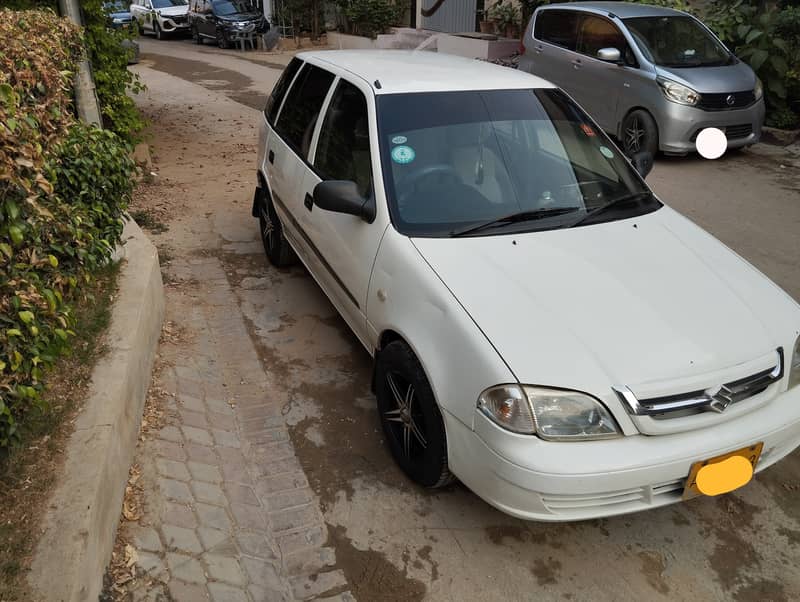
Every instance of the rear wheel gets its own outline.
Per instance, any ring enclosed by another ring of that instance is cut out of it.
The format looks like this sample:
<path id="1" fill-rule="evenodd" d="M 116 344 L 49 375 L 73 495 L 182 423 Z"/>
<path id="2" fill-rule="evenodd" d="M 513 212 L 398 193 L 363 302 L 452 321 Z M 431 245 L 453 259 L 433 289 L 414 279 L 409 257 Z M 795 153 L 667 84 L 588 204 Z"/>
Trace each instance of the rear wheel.
<path id="1" fill-rule="evenodd" d="M 271 199 L 265 198 L 259 205 L 259 215 L 260 233 L 266 256 L 270 263 L 276 267 L 286 267 L 292 265 L 295 261 L 295 255 L 284 235 L 281 223 L 276 213 Z"/>
<path id="2" fill-rule="evenodd" d="M 622 125 L 621 140 L 624 151 L 628 157 L 632 157 L 635 153 L 646 151 L 655 156 L 659 147 L 657 124 L 651 115 L 647 112 L 643 110 L 635 110 L 627 115 Z"/>
<path id="3" fill-rule="evenodd" d="M 393 456 L 403 471 L 416 483 L 429 488 L 440 488 L 456 480 L 448 465 L 446 437 L 443 421 L 429 383 L 418 359 L 408 345 L 402 341 L 392 341 L 380 352 L 376 361 L 376 393 L 378 410 L 384 433 Z"/>

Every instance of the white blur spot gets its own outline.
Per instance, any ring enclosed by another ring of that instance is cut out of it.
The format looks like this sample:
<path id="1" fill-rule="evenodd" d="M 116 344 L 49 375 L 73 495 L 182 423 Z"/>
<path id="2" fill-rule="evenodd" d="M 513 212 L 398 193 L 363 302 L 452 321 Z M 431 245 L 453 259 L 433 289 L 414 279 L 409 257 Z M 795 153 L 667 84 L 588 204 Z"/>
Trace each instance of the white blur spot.
<path id="1" fill-rule="evenodd" d="M 717 128 L 706 128 L 699 133 L 696 140 L 696 147 L 699 154 L 706 159 L 717 159 L 723 155 L 727 149 L 727 139 L 725 133 L 721 130 Z"/>

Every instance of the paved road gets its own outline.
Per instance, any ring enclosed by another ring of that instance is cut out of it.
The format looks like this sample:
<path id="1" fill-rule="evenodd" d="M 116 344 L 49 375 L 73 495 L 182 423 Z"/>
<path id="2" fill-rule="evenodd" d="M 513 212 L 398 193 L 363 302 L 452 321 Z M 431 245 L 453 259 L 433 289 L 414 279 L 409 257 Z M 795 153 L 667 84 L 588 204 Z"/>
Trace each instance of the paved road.
<path id="1" fill-rule="evenodd" d="M 152 121 L 158 193 L 140 202 L 159 207 L 170 230 L 153 238 L 172 260 L 165 273 L 181 286 L 203 278 L 203 269 L 212 269 L 217 293 L 167 296 L 173 319 L 189 332 L 205 327 L 188 319 L 189 308 L 212 303 L 236 325 L 241 322 L 249 336 L 239 346 L 228 336 L 213 354 L 236 374 L 230 359 L 252 350 L 261 361 L 260 392 L 279 412 L 290 439 L 281 446 L 287 468 L 269 467 L 310 484 L 311 497 L 299 499 L 294 534 L 322 528 L 309 544 L 325 555 L 331 594 L 348 590 L 360 600 L 426 599 L 601 600 L 637 599 L 788 600 L 800 598 L 800 454 L 796 453 L 741 491 L 718 499 L 697 499 L 688 503 L 625 517 L 563 525 L 525 523 L 503 515 L 459 485 L 434 494 L 414 488 L 395 467 L 382 440 L 369 384 L 370 360 L 309 276 L 299 267 L 284 272 L 267 267 L 258 244 L 256 224 L 249 215 L 258 111 L 288 55 L 260 55 L 195 47 L 187 41 L 146 41 L 142 42 L 142 63 L 137 69 L 151 90 L 139 100 Z M 662 199 L 710 230 L 800 300 L 800 197 L 797 158 L 765 149 L 739 153 L 712 163 L 695 158 L 660 160 L 649 180 Z M 269 462 L 272 448 L 250 444 L 239 413 L 236 432 L 254 470 Z M 299 582 L 289 549 L 277 565 L 282 584 L 315 583 L 311 578 Z M 212 267 L 197 262 L 198 257 L 215 257 Z M 272 521 L 267 500 L 268 529 L 283 526 Z"/>

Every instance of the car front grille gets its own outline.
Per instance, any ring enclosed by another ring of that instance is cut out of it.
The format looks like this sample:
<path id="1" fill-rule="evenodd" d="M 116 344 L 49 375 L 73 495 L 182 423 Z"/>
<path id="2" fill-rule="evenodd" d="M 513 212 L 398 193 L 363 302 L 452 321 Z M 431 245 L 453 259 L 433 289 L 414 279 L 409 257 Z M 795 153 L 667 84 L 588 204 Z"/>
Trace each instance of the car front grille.
<path id="1" fill-rule="evenodd" d="M 611 513 L 635 511 L 662 505 L 676 501 L 680 498 L 685 482 L 684 478 L 663 483 L 641 487 L 586 495 L 542 495 L 542 501 L 547 508 L 555 514 L 577 514 L 584 513 L 588 510 L 603 510 Z"/>
<path id="2" fill-rule="evenodd" d="M 753 89 L 748 91 L 744 91 L 728 93 L 719 93 L 701 94 L 701 99 L 698 106 L 703 110 L 712 111 L 732 110 L 744 108 L 752 105 L 755 101 L 755 93 Z"/>
<path id="3" fill-rule="evenodd" d="M 177 24 L 183 23 L 187 22 L 187 16 L 185 15 L 175 15 L 177 16 L 172 16 L 168 17 L 170 20 Z"/>
<path id="4" fill-rule="evenodd" d="M 741 124 L 730 126 L 721 126 L 718 128 L 724 130 L 727 140 L 736 140 L 746 138 L 753 133 L 753 126 L 750 122 L 746 124 Z M 695 142 L 699 134 L 705 128 L 701 128 L 696 130 L 691 137 L 691 141 Z"/>
<path id="5" fill-rule="evenodd" d="M 763 392 L 770 386 L 781 379 L 783 375 L 783 349 L 777 349 L 778 360 L 775 366 L 740 379 L 726 383 L 718 387 L 661 397 L 639 400 L 628 387 L 615 388 L 618 396 L 629 413 L 636 416 L 647 416 L 656 420 L 664 420 L 688 416 L 705 412 L 722 412 L 729 406 L 753 397 Z"/>

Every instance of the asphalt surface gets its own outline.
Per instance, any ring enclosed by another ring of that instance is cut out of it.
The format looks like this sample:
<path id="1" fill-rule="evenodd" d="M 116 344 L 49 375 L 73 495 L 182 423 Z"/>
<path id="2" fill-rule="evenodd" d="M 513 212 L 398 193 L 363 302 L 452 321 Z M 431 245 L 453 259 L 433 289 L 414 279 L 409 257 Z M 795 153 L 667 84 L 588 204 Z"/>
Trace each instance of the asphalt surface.
<path id="1" fill-rule="evenodd" d="M 358 600 L 497 600 L 656 600 L 660 599 L 741 600 L 792 600 L 800 597 L 800 453 L 796 452 L 737 492 L 718 498 L 704 498 L 648 512 L 609 519 L 569 524 L 526 523 L 501 514 L 459 484 L 434 494 L 415 487 L 396 468 L 383 441 L 370 387 L 370 359 L 308 274 L 302 268 L 280 271 L 267 266 L 259 247 L 257 225 L 249 213 L 255 170 L 254 144 L 265 99 L 290 54 L 223 51 L 182 40 L 156 41 L 141 41 L 142 62 L 136 69 L 151 90 L 138 101 L 151 119 L 156 172 L 169 175 L 171 194 L 180 199 L 181 216 L 172 230 L 153 239 L 168 252 L 173 238 L 193 235 L 178 222 L 205 223 L 224 243 L 223 260 L 241 312 L 266 370 L 276 378 L 270 394 L 284 400 L 284 414 L 298 458 L 315 493 L 327 527 L 327 541 Z M 800 159 L 789 151 L 759 147 L 710 162 L 696 157 L 659 159 L 648 181 L 663 200 L 700 224 L 771 277 L 797 300 L 800 293 Z M 203 147 L 204 120 L 211 120 L 223 104 L 225 120 L 231 120 L 231 144 Z M 216 152 L 226 171 L 225 195 L 216 195 L 213 182 L 190 188 L 201 172 L 197 156 L 207 165 Z M 168 102 L 172 94 L 197 98 L 180 110 Z M 198 116 L 189 127 L 185 115 Z"/>

